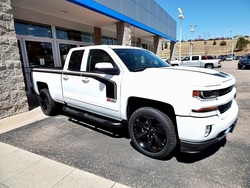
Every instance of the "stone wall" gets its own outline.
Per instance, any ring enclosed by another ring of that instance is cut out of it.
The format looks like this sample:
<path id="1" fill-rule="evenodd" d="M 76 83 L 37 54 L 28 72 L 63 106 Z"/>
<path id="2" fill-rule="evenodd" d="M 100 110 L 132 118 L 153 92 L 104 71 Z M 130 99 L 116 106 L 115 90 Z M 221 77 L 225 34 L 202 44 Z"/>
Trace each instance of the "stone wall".
<path id="1" fill-rule="evenodd" d="M 28 111 L 28 105 L 22 69 L 20 58 L 18 45 L 16 36 L 15 32 L 14 23 L 11 4 L 10 0 L 1 0 L 0 5 L 0 119 L 17 114 Z"/>

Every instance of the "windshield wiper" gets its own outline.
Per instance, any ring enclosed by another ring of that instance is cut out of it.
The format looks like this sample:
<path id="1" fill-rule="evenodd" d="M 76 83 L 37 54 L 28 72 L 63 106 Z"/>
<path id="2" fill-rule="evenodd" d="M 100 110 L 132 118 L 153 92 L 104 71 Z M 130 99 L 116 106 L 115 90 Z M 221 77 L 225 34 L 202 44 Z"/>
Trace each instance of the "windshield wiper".
<path id="1" fill-rule="evenodd" d="M 142 68 L 136 68 L 131 70 L 132 72 L 136 72 L 143 71 L 149 67 L 144 67 Z"/>

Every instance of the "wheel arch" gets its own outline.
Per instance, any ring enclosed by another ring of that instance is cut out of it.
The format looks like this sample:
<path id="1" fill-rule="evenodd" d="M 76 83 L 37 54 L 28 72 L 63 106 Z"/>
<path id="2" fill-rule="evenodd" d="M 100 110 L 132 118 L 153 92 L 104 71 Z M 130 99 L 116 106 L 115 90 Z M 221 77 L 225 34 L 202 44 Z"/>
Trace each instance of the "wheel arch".
<path id="1" fill-rule="evenodd" d="M 212 63 L 206 63 L 205 66 L 205 68 L 208 68 L 209 66 L 213 69 L 214 68 L 214 64 Z"/>
<path id="2" fill-rule="evenodd" d="M 37 82 L 38 93 L 39 91 L 39 94 L 41 90 L 44 89 L 44 88 L 49 90 L 47 83 L 43 82 Z"/>
<path id="3" fill-rule="evenodd" d="M 135 110 L 136 111 L 138 108 L 143 107 L 151 107 L 157 109 L 161 111 L 167 115 L 169 116 L 169 117 L 172 121 L 176 128 L 176 132 L 177 131 L 177 127 L 176 118 L 175 112 L 173 106 L 170 104 L 159 101 L 142 98 L 136 97 L 131 97 L 128 99 L 127 112 L 127 118 L 128 120 Z"/>

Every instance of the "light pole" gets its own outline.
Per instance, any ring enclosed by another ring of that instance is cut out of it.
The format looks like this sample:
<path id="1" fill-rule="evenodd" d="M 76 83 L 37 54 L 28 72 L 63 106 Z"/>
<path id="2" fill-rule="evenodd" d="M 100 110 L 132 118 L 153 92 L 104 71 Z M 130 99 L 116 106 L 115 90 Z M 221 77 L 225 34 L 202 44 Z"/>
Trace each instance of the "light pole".
<path id="1" fill-rule="evenodd" d="M 182 25 L 182 21 L 184 18 L 184 14 L 183 16 L 182 11 L 179 7 L 178 9 L 179 13 L 179 16 L 178 16 L 180 20 L 180 31 L 179 46 L 179 61 L 181 58 L 181 47 L 182 33 L 182 27 L 181 23 Z"/>
<path id="2" fill-rule="evenodd" d="M 232 48 L 232 53 L 231 51 L 232 54 L 231 55 L 234 61 L 234 54 L 233 56 L 234 52 L 234 44 L 232 35 L 232 31 L 231 30 L 231 34 Z"/>
<path id="3" fill-rule="evenodd" d="M 191 24 L 190 27 L 191 37 L 190 48 L 190 56 L 192 56 L 192 41 L 193 33 L 196 27 L 196 23 L 193 28 Z"/>

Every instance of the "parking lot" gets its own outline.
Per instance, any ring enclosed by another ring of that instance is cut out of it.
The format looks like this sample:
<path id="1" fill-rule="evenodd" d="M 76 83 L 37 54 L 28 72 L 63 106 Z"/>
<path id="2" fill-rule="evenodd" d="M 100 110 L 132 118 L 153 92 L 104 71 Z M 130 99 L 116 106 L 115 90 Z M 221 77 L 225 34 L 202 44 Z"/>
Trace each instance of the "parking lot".
<path id="1" fill-rule="evenodd" d="M 249 126 L 250 102 L 250 85 L 249 78 L 250 70 L 237 70 L 237 61 L 224 61 L 219 71 L 224 71 L 234 75 L 237 80 L 237 102 L 239 106 L 239 111 L 238 122 L 233 133 L 228 135 L 227 140 L 220 143 L 210 148 L 199 154 L 185 154 L 179 153 L 169 159 L 163 160 L 156 160 L 145 156 L 136 151 L 131 145 L 127 131 L 123 129 L 106 127 L 88 122 L 78 121 L 67 115 L 60 115 L 53 117 L 49 117 L 45 119 L 8 132 L 0 134 L 0 141 L 32 152 L 71 166 L 132 187 L 154 187 L 158 188 L 167 187 L 225 187 L 229 188 L 242 187 L 249 187 L 250 183 L 250 130 Z"/>

